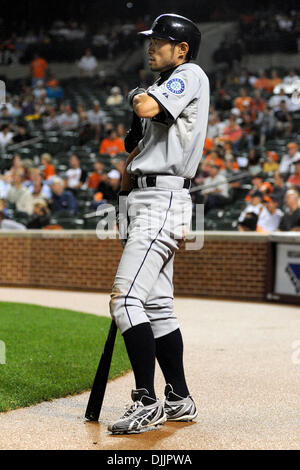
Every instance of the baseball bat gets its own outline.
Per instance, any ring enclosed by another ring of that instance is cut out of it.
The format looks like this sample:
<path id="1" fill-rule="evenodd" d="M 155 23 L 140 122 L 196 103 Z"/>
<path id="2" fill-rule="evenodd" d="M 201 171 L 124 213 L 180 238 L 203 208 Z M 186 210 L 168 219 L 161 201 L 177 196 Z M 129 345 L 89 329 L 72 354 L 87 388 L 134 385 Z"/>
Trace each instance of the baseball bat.
<path id="1" fill-rule="evenodd" d="M 85 418 L 89 421 L 98 421 L 100 414 L 104 397 L 111 363 L 114 346 L 117 330 L 116 324 L 113 319 L 111 323 L 110 328 L 105 344 L 100 360 L 94 380 L 92 388 L 90 394 L 88 404 L 86 409 Z"/>

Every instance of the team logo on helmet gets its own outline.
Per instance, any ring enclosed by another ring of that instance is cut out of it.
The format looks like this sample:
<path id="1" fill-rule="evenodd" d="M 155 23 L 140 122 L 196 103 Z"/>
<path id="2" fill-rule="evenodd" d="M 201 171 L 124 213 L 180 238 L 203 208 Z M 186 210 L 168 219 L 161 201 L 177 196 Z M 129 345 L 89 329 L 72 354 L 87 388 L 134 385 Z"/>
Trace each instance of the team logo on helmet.
<path id="1" fill-rule="evenodd" d="M 169 80 L 166 85 L 167 88 L 170 92 L 178 95 L 183 93 L 185 89 L 185 84 L 183 80 L 179 78 L 173 78 Z"/>

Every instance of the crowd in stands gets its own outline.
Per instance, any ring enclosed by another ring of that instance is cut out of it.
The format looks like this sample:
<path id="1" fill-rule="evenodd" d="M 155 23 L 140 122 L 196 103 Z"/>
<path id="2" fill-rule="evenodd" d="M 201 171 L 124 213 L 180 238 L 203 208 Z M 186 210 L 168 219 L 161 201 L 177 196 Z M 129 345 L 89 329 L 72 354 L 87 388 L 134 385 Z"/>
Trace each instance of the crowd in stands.
<path id="1" fill-rule="evenodd" d="M 18 90 L 11 93 L 9 87 L 6 102 L 0 109 L 1 128 L 0 133 L 1 166 L 0 189 L 0 227 L 41 228 L 60 224 L 58 219 L 69 216 L 83 220 L 86 213 L 94 211 L 106 201 L 115 205 L 126 158 L 124 139 L 131 113 L 126 102 L 126 88 L 117 81 L 107 81 L 105 77 L 85 78 L 85 69 L 76 81 L 61 83 L 49 73 L 47 61 L 37 54 L 31 64 L 31 81 L 20 82 Z M 201 188 L 192 194 L 194 203 L 204 203 L 206 229 L 253 230 L 268 232 L 300 229 L 300 141 L 299 137 L 300 119 L 300 99 L 286 92 L 285 84 L 291 85 L 299 79 L 299 71 L 260 70 L 254 73 L 240 68 L 238 72 L 218 73 L 211 77 L 212 91 L 208 126 L 203 157 L 192 184 Z M 45 147 L 32 158 L 25 158 L 20 149 L 27 147 L 40 135 L 44 137 Z M 148 87 L 154 79 L 144 70 L 139 70 L 137 85 Z M 62 152 L 47 149 L 49 136 L 65 145 Z M 69 132 L 73 136 L 72 146 L 65 143 Z M 92 56 L 88 49 L 84 56 L 88 62 Z M 97 86 L 100 98 L 93 99 Z M 86 78 L 83 88 L 77 87 Z M 113 120 L 110 113 L 116 113 Z"/>
<path id="2" fill-rule="evenodd" d="M 240 37 L 243 41 L 246 49 L 248 53 L 262 53 L 281 52 L 294 53 L 300 50 L 300 12 L 297 10 L 292 10 L 288 12 L 278 12 L 266 9 L 266 11 L 257 11 L 256 13 L 241 15 L 239 25 L 240 33 Z"/>
<path id="3" fill-rule="evenodd" d="M 95 68 L 95 59 L 113 59 L 128 51 L 128 43 L 132 48 L 141 43 L 136 33 L 149 27 L 153 19 L 150 14 L 143 17 L 133 16 L 131 20 L 126 20 L 116 17 L 110 21 L 104 21 L 100 19 L 98 23 L 88 24 L 82 21 L 73 19 L 66 21 L 57 18 L 49 28 L 39 28 L 35 31 L 30 25 L 16 26 L 15 31 L 5 29 L 5 24 L 0 24 L 0 64 L 8 65 L 19 63 L 28 63 L 32 57 L 37 48 L 49 62 L 57 61 L 72 62 L 80 60 L 80 66 Z M 240 61 L 244 53 L 261 53 L 280 52 L 295 53 L 300 50 L 300 14 L 298 9 L 284 10 L 284 4 L 279 10 L 276 6 L 257 10 L 249 8 L 249 13 L 240 14 L 238 9 L 231 8 L 227 2 L 219 2 L 215 13 L 211 11 L 211 21 L 229 20 L 238 22 L 238 34 L 234 37 L 225 39 L 215 53 L 216 62 L 225 62 L 230 65 L 235 60 Z M 89 48 L 93 50 L 93 58 L 87 61 L 83 51 Z M 202 13 L 194 10 L 195 21 L 204 21 Z"/>
<path id="4" fill-rule="evenodd" d="M 42 28 L 38 31 L 27 28 L 23 32 L 18 30 L 12 33 L 9 37 L 0 35 L 0 65 L 9 65 L 19 63 L 27 63 L 38 48 L 48 61 L 59 61 L 72 62 L 82 55 L 85 49 L 89 48 L 93 48 L 98 59 L 113 59 L 128 50 L 128 44 L 136 45 L 139 40 L 136 33 L 146 28 L 144 21 L 139 18 L 134 21 L 126 22 L 116 18 L 110 22 L 99 22 L 98 30 L 91 32 L 91 28 L 85 23 L 81 24 L 73 20 L 66 21 L 58 20 L 46 31 Z M 1 28 L 4 32 L 6 28 Z"/>
<path id="5" fill-rule="evenodd" d="M 88 173 L 82 166 L 79 158 L 76 154 L 72 154 L 69 160 L 68 169 L 58 175 L 50 154 L 46 153 L 41 155 L 40 164 L 35 165 L 29 160 L 23 160 L 17 153 L 13 158 L 11 168 L 4 172 L 0 181 L 0 212 L 1 220 L 0 229 L 21 230 L 28 228 L 42 229 L 46 227 L 51 228 L 51 215 L 74 218 L 78 215 L 79 207 L 77 195 L 80 191 L 88 194 L 89 200 L 85 205 L 85 209 L 88 213 L 96 209 L 102 203 L 116 203 L 120 186 L 120 178 L 126 161 L 112 158 L 111 163 L 114 168 L 108 172 L 105 171 L 105 166 L 100 159 L 96 159 L 93 165 L 93 170 Z"/>
<path id="6" fill-rule="evenodd" d="M 43 228 L 53 224 L 53 216 L 57 217 L 76 218 L 85 213 L 96 210 L 99 205 L 107 202 L 115 204 L 120 187 L 120 180 L 126 158 L 124 143 L 127 120 L 113 121 L 111 114 L 115 111 L 130 114 L 121 86 L 114 86 L 108 81 L 100 92 L 106 91 L 102 106 L 99 100 L 87 101 L 92 104 L 88 107 L 81 103 L 76 107 L 67 99 L 68 87 L 62 86 L 55 77 L 48 74 L 46 61 L 38 55 L 34 59 L 38 64 L 31 66 L 32 76 L 30 80 L 20 82 L 15 93 L 8 91 L 5 104 L 0 106 L 0 166 L 1 170 L 0 181 L 0 228 L 9 229 Z M 62 171 L 60 157 L 47 151 L 36 155 L 32 158 L 24 158 L 23 149 L 40 140 L 36 136 L 43 136 L 47 148 L 47 138 L 54 135 L 57 144 L 64 143 L 65 133 L 70 133 L 73 145 L 77 145 L 77 150 L 84 149 L 82 142 L 89 142 L 89 153 L 92 147 L 94 157 L 83 162 L 72 146 L 64 146 L 65 152 L 64 159 L 65 167 Z M 35 68 L 39 71 L 38 76 L 34 72 Z M 84 201 L 79 199 L 85 194 Z M 86 166 L 87 162 L 89 166 L 88 172 Z"/>
<path id="7" fill-rule="evenodd" d="M 238 74 L 217 74 L 215 78 L 215 87 L 212 95 L 204 154 L 198 169 L 194 184 L 203 190 L 193 194 L 194 201 L 204 203 L 207 224 L 211 228 L 218 227 L 218 217 L 220 222 L 229 213 L 233 216 L 227 225 L 227 229 L 251 230 L 265 232 L 295 230 L 300 230 L 300 141 L 299 137 L 300 123 L 300 99 L 286 94 L 283 85 L 297 81 L 299 77 L 295 70 L 286 71 L 281 77 L 276 70 L 261 70 L 254 74 L 242 68 Z M 274 93 L 276 86 L 278 93 Z"/>
<path id="8" fill-rule="evenodd" d="M 300 52 L 300 12 L 296 10 L 292 10 L 288 13 L 269 10 L 260 11 L 252 13 L 240 15 L 238 25 L 238 29 L 226 34 L 218 47 L 214 52 L 213 57 L 214 62 L 220 67 L 233 68 L 236 64 L 240 64 L 244 55 L 249 54 L 255 54 L 281 52 L 293 54 Z"/>

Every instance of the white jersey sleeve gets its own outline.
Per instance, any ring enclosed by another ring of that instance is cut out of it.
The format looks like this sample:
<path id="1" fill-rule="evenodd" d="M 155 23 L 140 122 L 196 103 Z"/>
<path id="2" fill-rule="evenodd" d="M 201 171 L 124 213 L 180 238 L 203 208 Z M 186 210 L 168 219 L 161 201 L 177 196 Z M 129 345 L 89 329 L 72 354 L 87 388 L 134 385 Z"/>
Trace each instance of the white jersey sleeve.
<path id="1" fill-rule="evenodd" d="M 184 68 L 182 70 L 178 70 L 159 86 L 155 84 L 147 90 L 148 94 L 161 104 L 164 109 L 171 115 L 175 121 L 178 117 L 191 101 L 199 96 L 199 92 L 201 87 L 201 83 L 200 76 L 190 69 Z"/>

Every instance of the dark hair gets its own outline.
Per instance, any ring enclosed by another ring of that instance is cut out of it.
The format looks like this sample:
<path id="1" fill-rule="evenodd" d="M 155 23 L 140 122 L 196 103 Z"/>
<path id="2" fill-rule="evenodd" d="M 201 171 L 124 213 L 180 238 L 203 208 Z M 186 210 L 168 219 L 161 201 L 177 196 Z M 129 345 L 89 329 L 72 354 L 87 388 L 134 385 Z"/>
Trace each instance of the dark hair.
<path id="1" fill-rule="evenodd" d="M 256 229 L 258 217 L 254 212 L 250 212 L 246 214 L 244 220 L 239 223 L 239 227 L 240 226 L 247 228 L 251 231 L 255 231 Z"/>
<path id="2" fill-rule="evenodd" d="M 255 148 L 254 147 L 253 152 L 254 153 L 253 157 L 250 157 L 251 154 L 249 154 L 248 159 L 248 165 L 252 165 L 252 164 L 256 165 L 260 161 L 261 157 L 261 153 L 259 149 Z"/>

